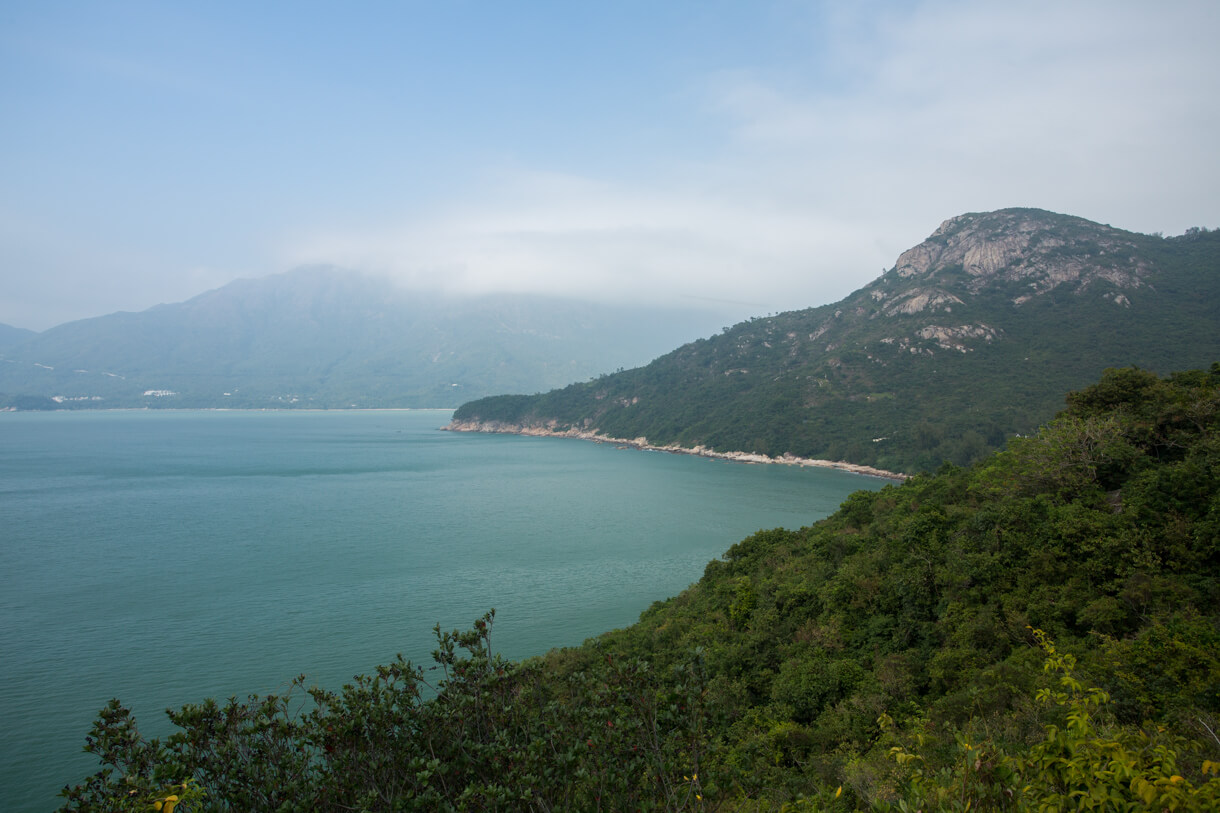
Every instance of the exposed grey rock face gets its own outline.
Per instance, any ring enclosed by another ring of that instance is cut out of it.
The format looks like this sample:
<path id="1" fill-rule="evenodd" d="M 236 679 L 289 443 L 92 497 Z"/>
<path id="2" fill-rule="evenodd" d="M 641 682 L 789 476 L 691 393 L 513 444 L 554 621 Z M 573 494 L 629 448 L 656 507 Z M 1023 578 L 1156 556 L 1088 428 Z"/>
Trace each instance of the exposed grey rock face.
<path id="1" fill-rule="evenodd" d="M 925 241 L 900 254 L 892 270 L 841 302 L 805 335 L 826 354 L 853 347 L 863 349 L 874 362 L 885 365 L 887 351 L 933 357 L 942 351 L 967 353 L 1008 338 L 1002 326 L 1035 299 L 1053 292 L 1104 301 L 1108 307 L 1130 311 L 1135 290 L 1147 291 L 1157 270 L 1148 258 L 1146 237 L 1077 218 L 1031 209 L 1009 209 L 992 212 L 964 214 L 944 221 Z"/>
<path id="2" fill-rule="evenodd" d="M 868 318 L 900 329 L 886 331 L 879 341 L 900 352 L 933 355 L 940 349 L 966 353 L 986 343 L 1004 340 L 1004 331 L 979 320 L 979 303 L 1017 308 L 1053 291 L 1069 291 L 1079 296 L 1096 296 L 1121 309 L 1133 307 L 1127 293 L 1148 285 L 1155 270 L 1137 241 L 1146 238 L 1081 219 L 1026 209 L 1010 209 L 993 212 L 964 214 L 944 221 L 925 241 L 900 254 L 892 271 L 865 288 L 857 297 L 873 306 Z M 854 313 L 850 308 L 827 320 L 814 334 L 819 337 L 832 329 L 842 313 Z M 946 322 L 950 313 L 955 323 Z"/>
<path id="3" fill-rule="evenodd" d="M 1209 366 L 1220 354 L 1220 233 L 1198 228 L 1177 238 L 1135 234 L 1070 216 L 1026 208 L 962 215 L 943 222 L 925 241 L 902 253 L 889 271 L 839 302 L 741 323 L 710 339 L 685 345 L 642 368 L 534 397 L 487 399 L 462 406 L 458 420 L 598 433 L 614 438 L 646 436 L 653 443 L 858 462 L 897 472 L 933 468 L 946 459 L 964 465 L 1016 433 L 1026 434 L 1057 412 L 1065 392 L 1094 382 L 1105 367 L 1134 365 L 1162 373 Z"/>
<path id="4" fill-rule="evenodd" d="M 899 277 L 930 281 L 958 268 L 969 277 L 964 288 L 975 294 L 998 281 L 1025 283 L 1025 290 L 1011 298 L 1016 306 L 1066 283 L 1076 283 L 1081 294 L 1100 279 L 1120 288 L 1138 288 L 1152 268 L 1137 257 L 1138 245 L 1126 233 L 1080 220 L 1051 230 L 1043 213 L 1030 210 L 1003 210 L 984 214 L 966 214 L 946 220 L 927 240 L 903 253 L 894 266 Z"/>
<path id="5" fill-rule="evenodd" d="M 886 315 L 893 316 L 900 313 L 909 315 L 928 310 L 935 312 L 939 311 L 951 312 L 953 304 L 963 304 L 963 300 L 956 296 L 943 290 L 915 288 L 900 296 L 895 297 L 895 302 L 886 309 Z"/>

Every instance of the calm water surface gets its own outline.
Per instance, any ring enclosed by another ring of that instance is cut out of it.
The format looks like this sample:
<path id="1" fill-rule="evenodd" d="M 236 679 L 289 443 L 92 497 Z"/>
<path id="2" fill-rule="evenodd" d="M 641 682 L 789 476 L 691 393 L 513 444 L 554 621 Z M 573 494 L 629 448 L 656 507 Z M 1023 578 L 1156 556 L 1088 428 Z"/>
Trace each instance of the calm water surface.
<path id="1" fill-rule="evenodd" d="M 743 465 L 566 440 L 439 432 L 449 411 L 376 412 L 198 412 L 17 413 L 0 415 L 0 698 L 7 730 L 0 740 L 0 808 L 13 811 L 54 809 L 59 788 L 97 768 L 80 747 L 96 712 L 113 696 L 132 706 L 146 735 L 169 732 L 162 710 L 203 699 L 278 690 L 299 672 L 332 689 L 402 652 L 417 663 L 429 662 L 433 625 L 463 629 L 492 606 L 498 611 L 492 644 L 509 658 L 526 657 L 631 623 L 652 601 L 675 594 L 699 578 L 707 561 L 759 528 L 803 526 L 833 511 L 852 490 L 882 487 L 884 481 L 833 471 Z"/>

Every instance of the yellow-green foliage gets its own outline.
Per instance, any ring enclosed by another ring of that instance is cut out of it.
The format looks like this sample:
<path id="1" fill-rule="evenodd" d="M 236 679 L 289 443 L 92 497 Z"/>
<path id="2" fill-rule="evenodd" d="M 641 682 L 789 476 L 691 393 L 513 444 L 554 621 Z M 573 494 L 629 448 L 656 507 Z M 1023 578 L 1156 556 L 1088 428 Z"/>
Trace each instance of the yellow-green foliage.
<path id="1" fill-rule="evenodd" d="M 1038 690 L 1037 701 L 1054 705 L 1064 712 L 1065 723 L 1046 725 L 1044 738 L 1025 751 L 1006 750 L 989 741 L 973 742 L 959 731 L 955 736 L 957 759 L 937 770 L 931 769 L 919 750 L 898 745 L 889 752 L 906 777 L 906 784 L 897 802 L 877 804 L 878 811 L 953 810 L 1002 810 L 1051 812 L 1068 811 L 1126 811 L 1130 810 L 1213 811 L 1220 808 L 1220 763 L 1199 756 L 1203 744 L 1171 733 L 1161 726 L 1148 727 L 1120 726 L 1104 716 L 1109 697 L 1102 689 L 1087 686 L 1076 677 L 1076 658 L 1056 650 L 1048 635 L 1035 629 L 1034 636 L 1046 654 L 1045 671 L 1056 678 L 1058 687 Z"/>
<path id="2" fill-rule="evenodd" d="M 123 809 L 128 800 L 165 803 L 185 778 L 208 792 L 198 810 L 749 810 L 1205 810 L 1220 807 L 1220 741 L 1213 733 L 1220 710 L 1220 365 L 1163 378 L 1135 369 L 1108 371 L 1098 384 L 1070 397 L 1068 410 L 1036 437 L 1019 440 L 971 469 L 952 468 L 849 499 L 838 513 L 807 529 L 761 531 L 735 545 L 688 590 L 647 610 L 638 623 L 571 649 L 517 664 L 490 651 L 490 613 L 467 632 L 437 633 L 437 674 L 399 659 L 337 692 L 308 689 L 309 712 L 284 695 L 199 703 L 170 713 L 179 730 L 164 743 L 144 740 L 117 700 L 103 711 L 87 741 L 104 768 L 67 793 L 66 811 Z"/>

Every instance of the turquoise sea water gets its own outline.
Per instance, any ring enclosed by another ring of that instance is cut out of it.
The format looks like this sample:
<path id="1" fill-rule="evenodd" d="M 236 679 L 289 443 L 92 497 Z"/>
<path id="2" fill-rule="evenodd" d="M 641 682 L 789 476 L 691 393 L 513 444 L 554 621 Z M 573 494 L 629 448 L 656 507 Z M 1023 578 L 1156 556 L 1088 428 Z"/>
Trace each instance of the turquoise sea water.
<path id="1" fill-rule="evenodd" d="M 707 561 L 759 528 L 803 526 L 833 511 L 850 492 L 885 482 L 836 471 L 745 465 L 558 439 L 440 432 L 448 411 L 308 412 L 200 412 L 13 413 L 0 415 L 0 705 L 6 730 L 0 736 L 0 807 L 12 811 L 53 810 L 59 788 L 97 768 L 80 747 L 97 710 L 115 696 L 133 708 L 145 734 L 167 734 L 163 709 L 203 699 L 275 691 L 299 673 L 331 689 L 401 652 L 418 663 L 430 662 L 433 625 L 464 629 L 491 606 L 498 610 L 492 644 L 509 658 L 527 657 L 632 623 L 652 601 L 675 594 L 700 577 Z"/>

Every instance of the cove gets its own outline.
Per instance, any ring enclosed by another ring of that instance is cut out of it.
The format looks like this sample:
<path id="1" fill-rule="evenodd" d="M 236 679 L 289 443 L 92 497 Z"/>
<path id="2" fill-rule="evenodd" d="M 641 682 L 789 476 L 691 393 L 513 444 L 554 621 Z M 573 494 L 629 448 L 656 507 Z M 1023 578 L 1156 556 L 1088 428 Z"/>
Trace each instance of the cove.
<path id="1" fill-rule="evenodd" d="M 276 691 L 303 672 L 316 684 L 334 688 L 400 653 L 420 664 L 430 664 L 433 626 L 464 629 L 491 606 L 498 610 L 492 644 L 508 658 L 524 658 L 632 623 L 652 602 L 675 594 L 699 578 L 707 561 L 759 528 L 800 527 L 828 515 L 854 490 L 881 488 L 886 481 L 833 470 L 743 464 L 564 439 L 442 432 L 450 411 L 337 411 L 333 412 L 117 411 L 0 414 L 0 614 L 0 701 L 11 732 L 0 741 L 0 793 L 11 811 L 52 809 L 58 789 L 97 768 L 81 748 L 96 711 L 115 696 L 134 709 L 144 734 L 168 734 L 163 709 L 201 700 Z"/>

